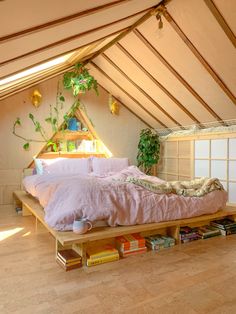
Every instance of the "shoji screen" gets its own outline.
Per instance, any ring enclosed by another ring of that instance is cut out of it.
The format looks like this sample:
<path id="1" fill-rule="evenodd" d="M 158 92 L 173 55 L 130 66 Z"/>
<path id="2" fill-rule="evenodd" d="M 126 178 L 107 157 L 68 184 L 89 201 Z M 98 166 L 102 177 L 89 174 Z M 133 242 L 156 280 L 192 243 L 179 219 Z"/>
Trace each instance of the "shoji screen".
<path id="1" fill-rule="evenodd" d="M 236 138 L 225 138 L 221 139 L 214 139 L 194 140 L 194 176 L 197 177 L 205 176 L 210 177 L 215 177 L 219 178 L 222 183 L 229 194 L 229 203 L 236 203 Z"/>

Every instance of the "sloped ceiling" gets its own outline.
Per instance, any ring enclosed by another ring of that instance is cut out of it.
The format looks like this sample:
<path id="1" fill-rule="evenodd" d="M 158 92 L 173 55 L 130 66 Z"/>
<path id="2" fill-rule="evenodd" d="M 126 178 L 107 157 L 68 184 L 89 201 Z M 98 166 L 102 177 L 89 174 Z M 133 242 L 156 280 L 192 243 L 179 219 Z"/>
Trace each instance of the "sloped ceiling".
<path id="1" fill-rule="evenodd" d="M 54 67 L 48 76 L 63 72 L 73 63 L 81 59 L 90 61 L 89 68 L 100 84 L 115 97 L 149 125 L 156 128 L 181 128 L 195 123 L 203 127 L 204 123 L 213 122 L 228 125 L 231 119 L 236 119 L 236 41 L 235 37 L 236 27 L 236 2 L 232 0 L 172 0 L 161 4 L 153 16 L 153 12 L 140 24 L 136 22 L 151 8 L 158 5 L 161 1 L 96 1 L 96 8 L 92 7 L 94 1 L 81 2 L 78 10 L 78 1 L 71 1 L 70 8 L 63 8 L 55 1 L 42 1 L 36 4 L 28 0 L 23 0 L 20 9 L 23 13 L 14 24 L 0 30 L 2 44 L 0 51 L 1 77 L 6 77 L 25 68 L 67 53 L 72 53 L 63 64 Z M 5 18 L 1 21 L 7 24 L 7 14 L 13 1 L 6 0 L 0 3 L 1 14 Z M 3 96 L 12 91 L 13 85 L 1 92 Z M 159 21 L 155 15 L 162 17 L 163 27 L 159 29 Z M 106 49 L 101 49 L 112 41 L 115 43 Z M 35 12 L 37 12 L 37 24 L 35 20 Z M 113 40 L 119 35 L 120 40 Z M 30 83 L 37 81 L 37 76 Z M 126 36 L 121 35 L 126 31 Z M 30 11 L 34 14 L 30 17 Z M 136 27 L 131 26 L 137 23 Z M 70 16 L 67 21 L 66 16 Z"/>

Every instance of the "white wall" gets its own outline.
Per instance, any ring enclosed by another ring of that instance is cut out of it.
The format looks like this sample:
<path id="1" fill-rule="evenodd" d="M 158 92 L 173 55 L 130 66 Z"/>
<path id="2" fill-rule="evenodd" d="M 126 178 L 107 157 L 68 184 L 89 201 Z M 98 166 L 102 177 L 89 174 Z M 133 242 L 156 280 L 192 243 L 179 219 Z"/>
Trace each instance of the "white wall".
<path id="1" fill-rule="evenodd" d="M 31 88 L 15 95 L 0 101 L 0 142 L 1 146 L 0 155 L 0 204 L 8 204 L 12 202 L 12 191 L 20 188 L 22 169 L 28 166 L 34 156 L 41 148 L 45 144 L 32 143 L 29 151 L 24 151 L 22 146 L 25 142 L 16 137 L 12 133 L 12 127 L 16 118 L 20 117 L 22 124 L 18 129 L 21 134 L 30 138 L 36 138 L 37 135 L 31 122 L 27 117 L 30 112 L 34 114 L 36 118 L 43 122 L 49 113 L 49 105 L 55 104 L 56 92 L 59 77 L 34 86 L 40 90 L 43 97 L 43 101 L 38 109 L 34 108 L 30 101 L 30 96 L 34 88 Z M 120 116 L 113 116 L 110 112 L 108 106 L 108 94 L 100 88 L 100 95 L 98 96 L 92 91 L 81 98 L 87 109 L 88 115 L 95 127 L 97 133 L 114 156 L 123 157 L 128 157 L 131 163 L 135 163 L 140 130 L 147 126 L 121 105 Z M 62 92 L 66 98 L 65 111 L 68 110 L 73 101 L 69 92 Z M 48 124 L 43 123 L 50 137 L 52 133 Z"/>

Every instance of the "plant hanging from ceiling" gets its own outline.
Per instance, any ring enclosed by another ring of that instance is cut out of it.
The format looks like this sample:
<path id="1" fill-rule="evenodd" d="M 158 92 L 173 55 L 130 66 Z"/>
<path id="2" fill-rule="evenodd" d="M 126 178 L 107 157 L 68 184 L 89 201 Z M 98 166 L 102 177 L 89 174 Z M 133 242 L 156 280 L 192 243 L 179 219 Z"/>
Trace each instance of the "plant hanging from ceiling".
<path id="1" fill-rule="evenodd" d="M 45 122 L 50 124 L 51 126 L 52 133 L 55 133 L 61 130 L 63 131 L 68 125 L 69 117 L 74 115 L 75 112 L 80 105 L 80 101 L 78 100 L 75 101 L 68 112 L 63 116 L 63 120 L 62 127 L 59 126 L 59 122 L 64 106 L 65 99 L 60 90 L 59 89 L 59 82 L 57 88 L 56 102 L 55 106 L 50 105 L 50 109 L 49 116 L 44 119 Z M 22 127 L 22 123 L 19 117 L 14 121 L 12 133 L 16 136 L 20 138 L 25 141 L 23 147 L 25 150 L 29 150 L 31 142 L 46 143 L 47 147 L 51 147 L 53 151 L 58 151 L 57 143 L 52 140 L 47 134 L 43 125 L 40 121 L 36 120 L 35 116 L 31 113 L 29 113 L 28 117 L 32 123 L 34 127 L 35 132 L 40 135 L 40 139 L 33 138 L 29 138 L 18 133 L 19 131 L 19 127 Z"/>
<path id="2" fill-rule="evenodd" d="M 63 77 L 63 82 L 64 88 L 68 90 L 72 90 L 74 96 L 76 96 L 80 94 L 90 90 L 93 89 L 96 93 L 98 96 L 98 87 L 97 80 L 89 73 L 89 69 L 85 67 L 82 63 L 76 63 L 73 70 L 65 73 Z"/>
<path id="3" fill-rule="evenodd" d="M 155 130 L 147 128 L 148 129 L 143 129 L 140 134 L 140 139 L 138 145 L 138 156 L 137 154 L 138 167 L 142 170 L 147 174 L 151 174 L 151 170 L 153 166 L 154 165 L 158 163 L 160 156 L 160 144 L 159 137 Z"/>

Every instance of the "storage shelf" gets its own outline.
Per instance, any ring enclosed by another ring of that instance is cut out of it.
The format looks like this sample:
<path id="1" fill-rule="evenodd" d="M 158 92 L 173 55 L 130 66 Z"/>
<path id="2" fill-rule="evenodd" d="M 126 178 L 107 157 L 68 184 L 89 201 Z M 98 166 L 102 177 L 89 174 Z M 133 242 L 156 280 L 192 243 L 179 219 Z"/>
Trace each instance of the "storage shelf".
<path id="1" fill-rule="evenodd" d="M 64 130 L 66 131 L 61 131 L 57 133 L 54 137 L 54 140 L 75 140 L 79 139 L 84 140 L 82 139 L 88 140 L 92 140 L 93 138 L 93 137 L 89 131 L 78 131 Z"/>
<path id="2" fill-rule="evenodd" d="M 73 158 L 78 158 L 76 157 L 83 158 L 83 157 L 86 158 L 91 156 L 98 157 L 106 157 L 105 153 L 89 152 L 47 152 L 39 155 L 39 158 L 49 159 L 58 157 Z"/>

